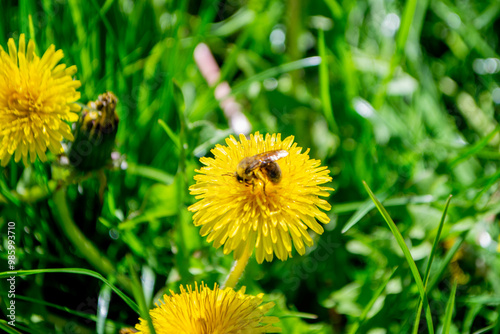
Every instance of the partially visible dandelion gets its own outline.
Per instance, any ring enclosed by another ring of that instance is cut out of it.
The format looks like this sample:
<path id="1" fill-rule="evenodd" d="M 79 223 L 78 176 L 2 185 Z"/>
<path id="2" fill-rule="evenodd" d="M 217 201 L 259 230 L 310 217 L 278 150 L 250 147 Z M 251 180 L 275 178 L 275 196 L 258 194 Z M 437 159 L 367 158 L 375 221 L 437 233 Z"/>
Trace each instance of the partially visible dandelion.
<path id="1" fill-rule="evenodd" d="M 255 248 L 257 262 L 272 261 L 274 255 L 282 261 L 292 256 L 292 244 L 300 255 L 305 254 L 305 246 L 312 246 L 313 242 L 308 229 L 322 235 L 324 229 L 318 221 L 325 224 L 331 220 L 322 210 L 331 210 L 330 203 L 319 197 L 327 197 L 332 188 L 319 185 L 332 181 L 327 166 L 322 166 L 319 160 L 309 159 L 308 150 L 302 153 L 302 148 L 293 143 L 293 135 L 282 140 L 280 134 L 266 135 L 265 139 L 258 131 L 248 139 L 241 134 L 238 142 L 232 135 L 226 141 L 227 146 L 217 145 L 212 151 L 214 158 L 200 158 L 203 166 L 195 177 L 196 183 L 189 188 L 199 201 L 188 208 L 195 213 L 193 217 L 195 226 L 202 226 L 200 233 L 217 248 L 224 245 L 224 255 L 234 251 L 234 258 L 238 259 Z M 252 180 L 252 184 L 240 183 L 236 177 L 235 172 L 241 159 L 274 150 L 285 150 L 288 154 L 276 161 L 281 171 L 281 179 L 277 184 L 262 178 Z"/>
<path id="2" fill-rule="evenodd" d="M 79 112 L 80 108 L 75 102 L 80 98 L 80 93 L 75 90 L 81 85 L 80 81 L 71 79 L 76 72 L 76 66 L 67 67 L 63 64 L 58 64 L 63 57 L 62 50 L 56 50 L 52 44 L 40 59 L 35 53 L 35 44 L 33 40 L 29 41 L 26 49 L 25 35 L 21 34 L 18 51 L 13 39 L 8 39 L 8 54 L 0 45 L 0 160 L 2 166 L 6 166 L 13 154 L 16 163 L 22 158 L 24 165 L 28 165 L 28 156 L 31 163 L 35 162 L 37 155 L 42 162 L 47 160 L 45 152 L 47 148 L 54 154 L 60 154 L 63 150 L 61 143 L 62 139 L 73 140 L 70 127 L 65 121 L 73 122 L 78 120 L 78 115 L 73 112 Z"/>
<path id="3" fill-rule="evenodd" d="M 157 334 L 167 333 L 186 334 L 232 334 L 277 333 L 281 332 L 281 328 L 272 325 L 280 320 L 276 317 L 264 316 L 274 305 L 272 302 L 261 305 L 263 301 L 263 294 L 253 296 L 245 294 L 245 286 L 237 292 L 230 288 L 220 289 L 216 284 L 213 290 L 203 283 L 199 287 L 195 282 L 195 289 L 187 285 L 187 292 L 181 284 L 180 289 L 182 293 L 176 294 L 170 290 L 170 296 L 164 295 L 164 301 L 150 312 L 153 325 Z M 140 323 L 135 326 L 140 333 L 149 334 L 148 322 L 141 318 Z"/>

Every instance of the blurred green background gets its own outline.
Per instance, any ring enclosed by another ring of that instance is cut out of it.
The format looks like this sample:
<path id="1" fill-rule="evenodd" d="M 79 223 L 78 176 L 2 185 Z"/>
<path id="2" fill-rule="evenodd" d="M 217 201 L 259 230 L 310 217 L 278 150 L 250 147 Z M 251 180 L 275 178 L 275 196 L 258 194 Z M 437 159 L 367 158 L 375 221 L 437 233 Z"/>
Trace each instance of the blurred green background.
<path id="1" fill-rule="evenodd" d="M 408 333 L 414 330 L 420 296 L 409 266 L 394 237 L 363 187 L 363 179 L 382 201 L 402 235 L 423 278 L 448 195 L 453 195 L 429 275 L 428 298 L 434 330 L 438 333 L 500 333 L 499 178 L 500 61 L 499 57 L 500 1 L 299 0 L 155 1 L 2 0 L 0 14 L 0 44 L 6 49 L 7 40 L 25 33 L 36 41 L 39 56 L 52 44 L 64 51 L 64 64 L 77 66 L 83 105 L 109 89 L 117 95 L 120 121 L 115 147 L 122 157 L 102 173 L 81 174 L 67 189 L 68 215 L 117 271 L 113 273 L 93 262 L 67 238 L 52 194 L 63 170 L 54 162 L 27 167 L 11 162 L 0 174 L 1 271 L 6 270 L 7 221 L 16 222 L 17 270 L 41 270 L 40 274 L 17 277 L 16 329 L 23 333 L 113 333 L 136 324 L 139 314 L 100 280 L 85 274 L 98 272 L 140 305 L 129 278 L 140 276 L 147 306 L 168 289 L 178 291 L 179 285 L 203 281 L 211 286 L 226 276 L 233 260 L 200 237 L 186 208 L 195 201 L 187 190 L 202 155 L 210 156 L 210 149 L 234 131 L 193 58 L 194 48 L 202 42 L 208 45 L 221 69 L 221 81 L 227 81 L 253 131 L 295 136 L 295 141 L 330 168 L 335 191 L 330 198 L 332 221 L 305 256 L 259 265 L 252 258 L 241 282 L 250 294 L 266 293 L 266 300 L 277 302 L 272 313 L 281 318 L 283 333 Z M 6 315 L 8 282 L 3 277 L 0 283 L 1 311 Z M 54 268 L 82 268 L 83 272 L 47 272 Z M 428 323 L 422 313 L 418 333 L 428 332 Z M 107 188 L 100 199 L 99 187 L 105 174 Z"/>

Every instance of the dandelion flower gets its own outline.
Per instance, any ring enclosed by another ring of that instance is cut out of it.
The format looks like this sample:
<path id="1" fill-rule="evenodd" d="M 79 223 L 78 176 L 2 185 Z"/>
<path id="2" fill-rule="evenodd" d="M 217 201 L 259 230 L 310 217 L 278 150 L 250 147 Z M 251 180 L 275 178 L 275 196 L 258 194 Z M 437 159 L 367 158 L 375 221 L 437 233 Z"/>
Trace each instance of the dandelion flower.
<path id="1" fill-rule="evenodd" d="M 200 233 L 217 248 L 224 245 L 224 255 L 234 251 L 234 258 L 239 259 L 245 251 L 252 252 L 255 247 L 257 262 L 272 261 L 274 255 L 283 261 L 292 256 L 292 244 L 300 255 L 305 254 L 305 246 L 313 246 L 313 240 L 309 234 L 309 228 L 320 235 L 325 231 L 319 222 L 326 224 L 330 219 L 322 210 L 330 210 L 332 206 L 323 197 L 327 197 L 332 188 L 319 185 L 332 181 L 327 166 L 320 166 L 320 160 L 309 159 L 308 150 L 302 153 L 302 148 L 293 143 L 293 135 L 282 140 L 280 134 L 266 135 L 265 139 L 257 132 L 248 139 L 241 134 L 238 141 L 232 136 L 226 139 L 227 146 L 217 145 L 212 151 L 214 158 L 201 158 L 201 163 L 206 165 L 200 169 L 195 177 L 196 183 L 189 188 L 199 201 L 188 208 L 195 213 L 193 217 L 195 226 L 202 226 Z M 238 182 L 235 172 L 240 161 L 244 158 L 275 150 L 286 150 L 276 162 L 281 170 L 281 181 L 274 183 L 263 177 L 253 179 L 251 183 Z"/>
<path id="2" fill-rule="evenodd" d="M 187 292 L 181 284 L 180 295 L 170 291 L 170 296 L 164 295 L 164 301 L 150 312 L 154 328 L 157 334 L 171 333 L 182 334 L 232 334 L 277 333 L 281 332 L 281 328 L 272 326 L 272 324 L 278 322 L 278 318 L 264 315 L 274 306 L 273 302 L 261 305 L 263 293 L 256 296 L 246 295 L 244 287 L 237 292 L 230 288 L 220 289 L 215 285 L 213 290 L 203 284 L 199 286 L 195 283 L 194 292 L 190 285 Z M 147 321 L 140 319 L 140 323 L 135 326 L 140 333 L 150 333 Z"/>
<path id="3" fill-rule="evenodd" d="M 73 140 L 70 127 L 65 121 L 74 122 L 78 120 L 78 115 L 74 113 L 81 109 L 75 102 L 80 98 L 80 93 L 75 90 L 80 86 L 80 82 L 71 78 L 76 72 L 76 66 L 67 67 L 58 63 L 63 57 L 63 50 L 56 50 L 52 44 L 41 58 L 36 55 L 34 41 L 30 40 L 26 48 L 25 35 L 21 34 L 19 40 L 19 49 L 17 50 L 13 39 L 8 40 L 8 54 L 0 45 L 0 160 L 2 166 L 6 166 L 12 155 L 17 163 L 22 157 L 24 165 L 28 166 L 28 157 L 32 164 L 38 156 L 42 162 L 47 160 L 45 153 L 47 148 L 54 154 L 59 154 L 63 151 L 61 143 L 61 139 Z"/>

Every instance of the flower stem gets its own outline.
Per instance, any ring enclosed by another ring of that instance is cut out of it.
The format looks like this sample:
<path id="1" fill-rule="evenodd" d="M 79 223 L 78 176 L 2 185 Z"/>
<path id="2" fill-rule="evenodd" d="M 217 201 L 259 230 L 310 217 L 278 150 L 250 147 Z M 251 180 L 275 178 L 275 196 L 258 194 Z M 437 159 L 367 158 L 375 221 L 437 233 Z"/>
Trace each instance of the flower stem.
<path id="1" fill-rule="evenodd" d="M 227 277 L 225 282 L 222 286 L 222 288 L 227 288 L 225 287 L 233 288 L 235 287 L 248 263 L 249 258 L 251 254 L 248 247 L 246 247 L 242 255 L 239 259 L 235 261 L 228 276 Z"/>
<path id="2" fill-rule="evenodd" d="M 53 197 L 54 206 L 52 209 L 53 213 L 62 229 L 65 234 L 73 245 L 88 262 L 100 271 L 106 275 L 116 276 L 117 281 L 121 284 L 124 289 L 130 292 L 132 287 L 129 279 L 125 276 L 116 272 L 116 270 L 110 260 L 101 254 L 92 242 L 88 240 L 76 225 L 71 217 L 66 198 L 66 188 L 64 187 L 54 192 Z"/>

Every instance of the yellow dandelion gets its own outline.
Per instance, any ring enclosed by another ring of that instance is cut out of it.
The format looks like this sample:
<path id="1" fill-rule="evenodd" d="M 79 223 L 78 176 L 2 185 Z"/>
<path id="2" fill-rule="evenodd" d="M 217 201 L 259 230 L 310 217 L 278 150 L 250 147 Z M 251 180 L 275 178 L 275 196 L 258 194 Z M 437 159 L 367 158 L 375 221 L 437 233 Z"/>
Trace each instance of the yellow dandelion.
<path id="1" fill-rule="evenodd" d="M 320 160 L 309 159 L 308 150 L 302 153 L 302 148 L 293 143 L 294 137 L 290 136 L 281 141 L 281 134 L 266 135 L 265 139 L 257 132 L 248 139 L 241 134 L 238 141 L 232 136 L 226 139 L 227 146 L 217 145 L 212 151 L 214 158 L 200 158 L 203 166 L 195 177 L 196 183 L 189 188 L 199 201 L 188 208 L 195 213 L 193 217 L 195 226 L 202 226 L 200 233 L 217 248 L 224 245 L 224 255 L 234 251 L 234 258 L 239 260 L 243 253 L 256 251 L 257 262 L 272 261 L 274 253 L 282 261 L 292 256 L 292 244 L 300 255 L 305 254 L 305 245 L 312 246 L 313 242 L 308 229 L 320 234 L 325 231 L 319 222 L 326 224 L 331 220 L 322 210 L 331 210 L 330 203 L 319 197 L 327 197 L 332 188 L 319 185 L 332 181 L 327 166 L 320 166 Z"/>
<path id="2" fill-rule="evenodd" d="M 261 305 L 263 301 L 263 294 L 253 296 L 245 294 L 245 286 L 237 292 L 230 288 L 220 289 L 215 285 L 213 290 L 203 284 L 199 286 L 195 283 L 194 292 L 190 285 L 187 292 L 181 284 L 180 295 L 170 291 L 170 296 L 164 295 L 164 301 L 150 312 L 151 317 L 156 334 L 174 333 L 179 334 L 232 334 L 277 333 L 281 332 L 281 328 L 272 325 L 280 320 L 276 317 L 264 316 L 274 305 L 272 302 Z M 150 333 L 147 321 L 141 318 L 140 323 L 135 326 L 140 333 Z"/>
<path id="3" fill-rule="evenodd" d="M 80 81 L 71 79 L 76 72 L 76 66 L 67 67 L 63 64 L 57 64 L 63 57 L 63 50 L 56 50 L 52 44 L 40 59 L 35 53 L 35 44 L 33 40 L 29 41 L 26 49 L 25 35 L 21 34 L 18 51 L 13 39 L 9 39 L 7 54 L 0 45 L 0 158 L 1 166 L 6 166 L 12 156 L 17 163 L 22 157 L 24 165 L 28 165 L 28 156 L 32 164 L 38 156 L 42 162 L 47 160 L 45 153 L 48 148 L 53 154 L 59 154 L 63 151 L 61 143 L 61 139 L 73 140 L 70 127 L 65 121 L 74 122 L 78 120 L 78 115 L 74 113 L 81 109 L 75 102 L 80 98 L 80 93 L 75 90 L 81 85 Z"/>

